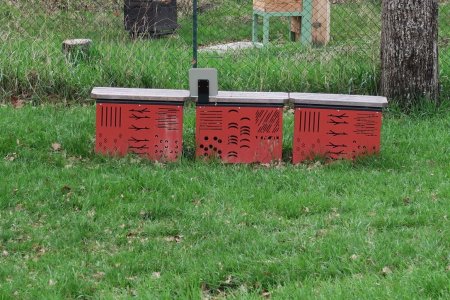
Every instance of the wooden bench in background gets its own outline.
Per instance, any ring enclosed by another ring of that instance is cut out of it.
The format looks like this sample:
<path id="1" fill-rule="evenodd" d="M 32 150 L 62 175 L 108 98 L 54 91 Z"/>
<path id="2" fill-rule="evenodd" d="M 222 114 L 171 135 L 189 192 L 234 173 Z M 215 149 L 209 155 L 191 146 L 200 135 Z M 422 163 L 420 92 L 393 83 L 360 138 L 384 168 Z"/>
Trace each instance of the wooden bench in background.
<path id="1" fill-rule="evenodd" d="M 252 39 L 255 44 L 258 40 L 258 17 L 262 17 L 263 21 L 263 44 L 269 43 L 270 23 L 270 18 L 275 17 L 290 17 L 290 37 L 293 41 L 297 40 L 304 44 L 326 45 L 330 39 L 330 4 L 329 0 L 253 0 L 253 16 Z"/>

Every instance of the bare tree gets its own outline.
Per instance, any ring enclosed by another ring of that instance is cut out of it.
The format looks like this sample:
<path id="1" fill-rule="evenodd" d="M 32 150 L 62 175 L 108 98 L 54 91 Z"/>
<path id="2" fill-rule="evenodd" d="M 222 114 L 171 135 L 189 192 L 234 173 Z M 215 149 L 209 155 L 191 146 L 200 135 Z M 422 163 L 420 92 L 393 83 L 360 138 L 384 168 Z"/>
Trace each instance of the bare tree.
<path id="1" fill-rule="evenodd" d="M 383 0 L 382 7 L 382 37 L 381 52 L 382 68 L 381 89 L 383 94 L 389 98 L 397 98 L 402 106 L 408 107 L 418 99 L 427 99 L 437 103 L 439 94 L 438 33 L 438 0 Z"/>

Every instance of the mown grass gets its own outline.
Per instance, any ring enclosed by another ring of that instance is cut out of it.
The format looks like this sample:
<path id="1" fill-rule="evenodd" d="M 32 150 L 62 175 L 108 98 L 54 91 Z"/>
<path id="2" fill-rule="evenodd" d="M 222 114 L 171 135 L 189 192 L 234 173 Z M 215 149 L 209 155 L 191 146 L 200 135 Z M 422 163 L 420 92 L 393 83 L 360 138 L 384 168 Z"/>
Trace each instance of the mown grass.
<path id="1" fill-rule="evenodd" d="M 112 6 L 104 9 L 101 5 L 91 2 L 87 10 L 56 10 L 21 1 L 0 3 L 0 20 L 3 24 L 0 33 L 0 100 L 6 102 L 12 94 L 38 101 L 50 98 L 57 99 L 80 100 L 87 99 L 93 86 L 149 87 L 158 88 L 187 88 L 187 74 L 192 62 L 192 44 L 191 40 L 192 22 L 189 16 L 181 15 L 179 21 L 181 26 L 176 35 L 157 40 L 132 40 L 123 28 L 123 18 L 121 6 Z M 225 90 L 307 91 L 364 94 L 377 94 L 379 90 L 379 44 L 380 8 L 375 0 L 361 3 L 348 3 L 332 5 L 331 43 L 325 47 L 307 47 L 287 41 L 287 19 L 273 20 L 271 34 L 272 45 L 264 48 L 221 54 L 199 53 L 199 67 L 218 67 L 221 87 Z M 199 19 L 199 42 L 201 46 L 251 39 L 251 1 L 228 1 L 201 13 Z M 445 1 L 441 6 L 441 75 L 443 100 L 449 98 L 449 77 L 450 71 L 448 38 L 450 29 L 446 20 L 449 13 L 450 5 Z M 89 59 L 68 60 L 61 52 L 61 44 L 64 39 L 78 37 L 91 38 L 94 43 Z"/>
<path id="2" fill-rule="evenodd" d="M 294 166 L 286 163 L 268 168 L 256 165 L 227 165 L 195 161 L 192 155 L 194 139 L 194 109 L 188 106 L 185 113 L 185 154 L 180 162 L 166 165 L 155 164 L 132 157 L 117 159 L 100 157 L 93 153 L 94 107 L 26 106 L 20 110 L 7 106 L 0 107 L 0 175 L 0 299 L 121 298 L 216 298 L 257 299 L 270 296 L 275 299 L 298 298 L 342 298 L 365 299 L 404 298 L 411 299 L 448 299 L 450 295 L 450 233 L 449 229 L 450 169 L 449 108 L 441 107 L 439 112 L 409 116 L 390 112 L 384 120 L 381 155 L 356 161 Z M 285 137 L 292 135 L 292 114 L 285 112 Z M 291 151 L 290 140 L 285 138 L 286 159 Z M 61 151 L 52 150 L 52 143 L 61 143 Z"/>

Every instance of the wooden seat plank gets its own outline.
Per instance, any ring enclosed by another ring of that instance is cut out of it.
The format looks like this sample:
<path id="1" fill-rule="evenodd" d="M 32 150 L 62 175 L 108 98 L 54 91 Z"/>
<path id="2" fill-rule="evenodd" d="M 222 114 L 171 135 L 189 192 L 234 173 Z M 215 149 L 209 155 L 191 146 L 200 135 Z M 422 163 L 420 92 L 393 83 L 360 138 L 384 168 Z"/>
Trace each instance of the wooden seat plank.
<path id="1" fill-rule="evenodd" d="M 257 104 L 284 104 L 289 98 L 289 93 L 273 92 L 247 92 L 225 91 L 219 91 L 217 96 L 210 97 L 210 102 L 213 103 L 215 102 L 220 103 L 234 103 Z"/>
<path id="2" fill-rule="evenodd" d="M 388 102 L 386 97 L 378 96 L 353 95 L 337 94 L 304 93 L 303 93 L 291 93 L 290 96 L 291 101 L 298 105 L 313 105 L 336 106 L 365 107 L 382 108 L 387 106 Z"/>
<path id="3" fill-rule="evenodd" d="M 91 95 L 92 99 L 111 100 L 128 100 L 151 101 L 184 101 L 190 97 L 190 92 L 186 90 L 155 89 L 126 88 L 97 87 L 92 90 Z"/>

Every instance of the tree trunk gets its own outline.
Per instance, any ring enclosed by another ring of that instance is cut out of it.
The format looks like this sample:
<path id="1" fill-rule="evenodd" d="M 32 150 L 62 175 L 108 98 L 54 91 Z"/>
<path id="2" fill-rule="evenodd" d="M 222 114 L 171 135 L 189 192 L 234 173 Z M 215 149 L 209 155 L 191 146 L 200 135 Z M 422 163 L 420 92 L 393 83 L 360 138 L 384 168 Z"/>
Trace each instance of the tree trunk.
<path id="1" fill-rule="evenodd" d="M 391 99 L 398 99 L 403 107 L 408 107 L 418 99 L 427 99 L 437 103 L 439 94 L 438 46 L 438 0 L 383 0 L 382 9 L 382 32 L 381 53 L 382 69 L 381 88 L 383 95 Z"/>

